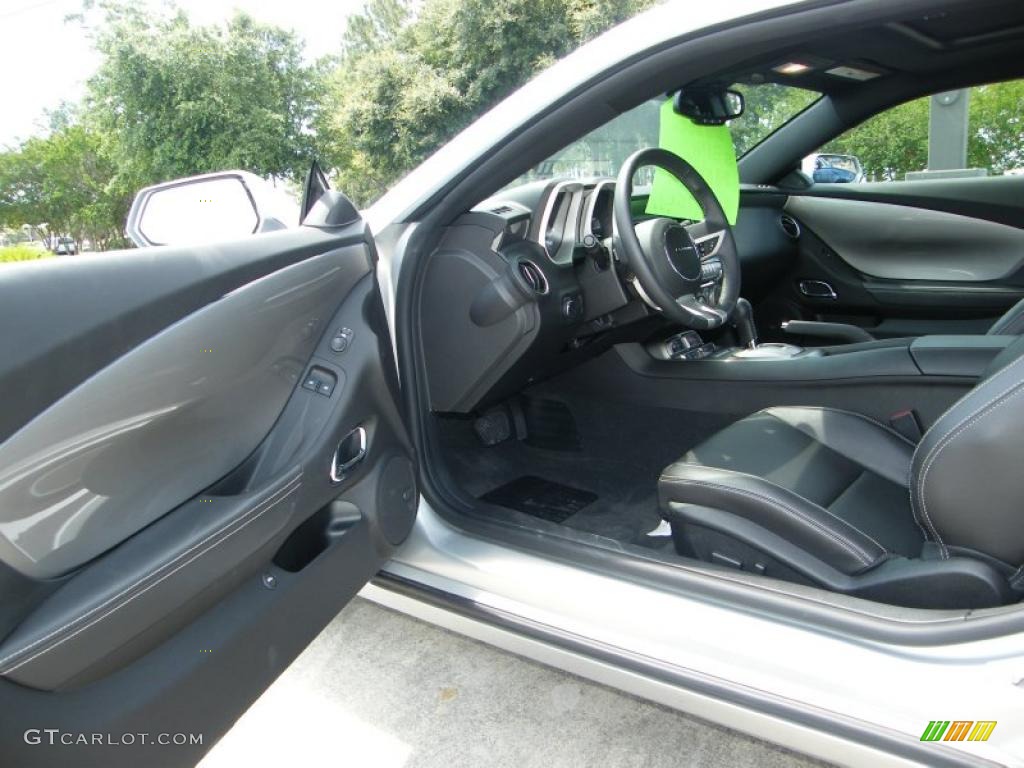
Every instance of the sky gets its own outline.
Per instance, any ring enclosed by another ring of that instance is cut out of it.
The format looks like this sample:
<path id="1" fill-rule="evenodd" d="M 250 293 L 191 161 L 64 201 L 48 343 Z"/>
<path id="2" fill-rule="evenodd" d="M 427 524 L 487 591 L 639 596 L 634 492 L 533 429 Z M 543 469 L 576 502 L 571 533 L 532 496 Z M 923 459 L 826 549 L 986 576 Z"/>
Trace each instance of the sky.
<path id="1" fill-rule="evenodd" d="M 82 0 L 0 0 L 0 32 L 3 38 L 2 57 L 5 66 L 21 74 L 0 79 L 0 147 L 14 144 L 45 127 L 45 110 L 55 108 L 63 101 L 74 102 L 83 95 L 85 82 L 98 66 L 99 61 L 80 25 L 75 22 L 65 23 L 65 16 L 81 10 Z M 306 57 L 311 60 L 338 49 L 348 15 L 362 7 L 364 0 L 177 0 L 177 5 L 186 11 L 193 23 L 208 24 L 226 21 L 236 9 L 244 11 L 260 21 L 292 29 L 306 42 Z M 141 4 L 157 7 L 163 4 L 161 0 L 136 0 Z"/>

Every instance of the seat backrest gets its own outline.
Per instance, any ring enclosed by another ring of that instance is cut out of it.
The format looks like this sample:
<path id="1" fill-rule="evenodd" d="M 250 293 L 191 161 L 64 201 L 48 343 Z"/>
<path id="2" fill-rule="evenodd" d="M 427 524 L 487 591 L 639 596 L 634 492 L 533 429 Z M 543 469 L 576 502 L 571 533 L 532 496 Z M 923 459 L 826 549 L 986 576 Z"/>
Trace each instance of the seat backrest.
<path id="1" fill-rule="evenodd" d="M 987 332 L 988 335 L 1019 335 L 1024 333 L 1024 299 L 1021 299 L 1000 317 Z"/>
<path id="2" fill-rule="evenodd" d="M 1013 568 L 1024 565 L 1024 396 L 1024 336 L 1006 348 L 993 362 L 987 375 L 966 395 L 949 408 L 925 434 L 914 453 L 910 474 L 911 502 L 915 518 L 931 539 L 938 543 L 943 557 L 949 557 L 952 552 L 977 553 L 997 560 Z"/>

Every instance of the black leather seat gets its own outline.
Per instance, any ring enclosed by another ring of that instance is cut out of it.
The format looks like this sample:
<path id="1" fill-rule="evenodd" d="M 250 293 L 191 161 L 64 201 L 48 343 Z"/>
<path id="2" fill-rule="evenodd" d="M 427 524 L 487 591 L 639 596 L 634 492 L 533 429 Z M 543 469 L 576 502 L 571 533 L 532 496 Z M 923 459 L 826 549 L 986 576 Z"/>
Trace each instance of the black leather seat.
<path id="1" fill-rule="evenodd" d="M 682 554 L 717 564 L 897 604 L 926 607 L 981 607 L 1012 602 L 1024 588 L 1024 467 L 1024 339 L 1013 343 L 993 364 L 990 374 L 935 422 L 917 445 L 885 425 L 860 414 L 820 407 L 773 407 L 740 420 L 702 443 L 664 471 L 659 483 L 662 514 L 671 525 L 676 549 Z"/>
<path id="2" fill-rule="evenodd" d="M 1024 333 L 1024 299 L 1022 299 L 1005 312 L 987 331 L 987 335 L 1019 335 Z"/>

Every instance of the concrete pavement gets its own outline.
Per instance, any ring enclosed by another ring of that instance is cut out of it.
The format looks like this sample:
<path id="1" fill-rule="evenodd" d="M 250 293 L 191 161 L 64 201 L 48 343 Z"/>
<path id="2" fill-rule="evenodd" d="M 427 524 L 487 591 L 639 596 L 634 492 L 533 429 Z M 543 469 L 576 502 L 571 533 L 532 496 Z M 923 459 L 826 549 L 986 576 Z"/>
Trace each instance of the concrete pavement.
<path id="1" fill-rule="evenodd" d="M 339 615 L 207 756 L 200 768 L 353 766 L 359 768 L 441 768 L 472 767 L 557 768 L 564 766 L 641 767 L 719 766 L 732 768 L 818 765 L 806 758 L 516 656 L 358 599 Z"/>

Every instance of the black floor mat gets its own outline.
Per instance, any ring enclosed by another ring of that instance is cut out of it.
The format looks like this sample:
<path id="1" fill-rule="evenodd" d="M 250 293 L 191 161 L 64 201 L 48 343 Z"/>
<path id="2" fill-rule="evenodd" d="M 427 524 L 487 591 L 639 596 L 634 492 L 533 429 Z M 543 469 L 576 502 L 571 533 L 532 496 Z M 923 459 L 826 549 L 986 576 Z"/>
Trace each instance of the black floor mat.
<path id="1" fill-rule="evenodd" d="M 577 489 L 534 476 L 523 476 L 486 493 L 480 498 L 484 501 L 515 510 L 555 523 L 561 523 L 598 499 L 597 495 L 591 492 Z"/>

